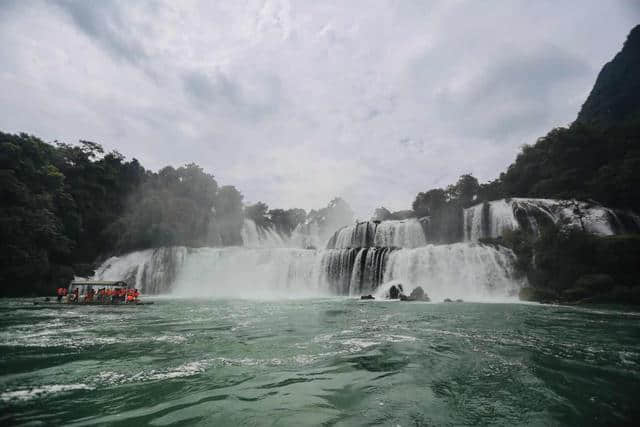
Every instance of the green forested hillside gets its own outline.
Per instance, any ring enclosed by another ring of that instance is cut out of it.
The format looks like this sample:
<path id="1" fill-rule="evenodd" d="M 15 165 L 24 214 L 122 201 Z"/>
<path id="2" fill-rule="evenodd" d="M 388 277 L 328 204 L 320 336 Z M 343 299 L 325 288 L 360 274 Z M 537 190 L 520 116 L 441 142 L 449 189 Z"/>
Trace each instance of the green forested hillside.
<path id="1" fill-rule="evenodd" d="M 32 293 L 50 292 L 53 287 L 68 282 L 73 276 L 90 273 L 93 262 L 100 256 L 131 250 L 167 245 L 237 244 L 241 241 L 240 232 L 243 219 L 242 195 L 233 186 L 219 187 L 214 178 L 193 163 L 179 168 L 167 167 L 156 173 L 145 170 L 135 159 L 127 161 L 118 152 L 104 154 L 102 146 L 83 140 L 79 145 L 49 144 L 31 136 L 0 133 L 0 194 L 2 201 L 0 208 L 0 295 L 22 295 Z"/>

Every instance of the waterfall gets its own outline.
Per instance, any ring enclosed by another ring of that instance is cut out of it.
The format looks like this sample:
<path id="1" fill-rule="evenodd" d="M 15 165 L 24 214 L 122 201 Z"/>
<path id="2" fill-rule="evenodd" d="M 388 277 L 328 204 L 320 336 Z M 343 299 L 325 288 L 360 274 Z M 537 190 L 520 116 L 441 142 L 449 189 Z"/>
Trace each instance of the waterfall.
<path id="1" fill-rule="evenodd" d="M 464 216 L 464 231 L 465 241 L 477 241 L 481 238 L 489 237 L 494 238 L 501 236 L 505 231 L 522 228 L 537 233 L 544 223 L 552 223 L 565 228 L 573 228 L 580 229 L 593 234 L 605 236 L 629 232 L 640 232 L 640 218 L 633 213 L 616 211 L 593 203 L 571 200 L 512 198 L 493 201 L 480 204 L 465 209 Z"/>
<path id="2" fill-rule="evenodd" d="M 105 280 L 123 280 L 147 294 L 173 293 L 178 295 L 200 297 L 269 297 L 273 296 L 358 295 L 373 293 L 383 283 L 392 280 L 400 280 L 407 291 L 420 284 L 430 295 L 461 296 L 468 298 L 483 296 L 508 296 L 518 285 L 513 276 L 513 255 L 510 251 L 477 244 L 460 243 L 451 245 L 430 245 L 413 249 L 398 249 L 387 247 L 375 247 L 317 250 L 290 248 L 252 248 L 238 247 L 216 248 L 194 248 L 174 247 L 134 252 L 123 256 L 110 258 L 97 270 L 94 279 Z"/>
<path id="3" fill-rule="evenodd" d="M 358 295 L 372 293 L 382 282 L 386 259 L 392 248 L 379 248 L 371 247 L 368 248 L 330 249 L 320 252 L 320 282 L 324 284 L 331 293 L 339 295 Z"/>
<path id="4" fill-rule="evenodd" d="M 250 297 L 328 295 L 358 295 L 381 292 L 392 283 L 402 283 L 406 293 L 420 285 L 435 300 L 447 297 L 472 299 L 513 295 L 522 284 L 514 272 L 515 255 L 506 248 L 471 243 L 485 237 L 499 237 L 506 231 L 521 228 L 537 232 L 546 223 L 578 228 L 600 235 L 607 235 L 640 230 L 640 218 L 634 213 L 615 211 L 593 203 L 557 200 L 512 198 L 484 203 L 465 209 L 463 219 L 465 243 L 430 245 L 422 225 L 432 237 L 439 231 L 431 221 L 414 219 L 380 222 L 366 221 L 338 229 L 327 243 L 316 223 L 301 224 L 287 240 L 273 229 L 257 226 L 252 220 L 246 220 L 242 230 L 243 246 L 216 248 L 167 247 L 134 252 L 106 260 L 96 271 L 95 280 L 123 280 L 147 294 L 171 293 L 202 297 Z"/>
<path id="5" fill-rule="evenodd" d="M 243 246 L 256 248 L 261 247 L 274 248 L 287 246 L 284 238 L 276 231 L 271 228 L 258 226 L 255 222 L 249 219 L 245 219 L 241 230 L 241 234 L 243 242 Z"/>
<path id="6" fill-rule="evenodd" d="M 139 289 L 142 293 L 151 294 L 157 294 L 166 293 L 170 291 L 177 275 L 189 251 L 184 247 L 163 247 L 154 249 L 133 252 L 119 257 L 112 257 L 103 262 L 96 271 L 93 280 L 124 280 L 131 286 Z"/>
<path id="7" fill-rule="evenodd" d="M 400 247 L 413 248 L 423 246 L 427 244 L 427 242 L 422 225 L 419 220 L 412 218 L 413 219 L 385 221 L 379 222 L 367 221 L 359 222 L 355 225 L 343 227 L 335 233 L 328 243 L 326 248 L 333 249 L 358 248 L 375 246 L 380 247 Z"/>
<path id="8" fill-rule="evenodd" d="M 515 259 L 513 252 L 505 248 L 478 244 L 457 243 L 448 245 L 431 245 L 414 249 L 402 249 L 391 252 L 384 275 L 384 282 L 395 281 L 401 283 L 406 293 L 420 285 L 432 299 L 440 301 L 445 298 L 456 298 L 479 299 L 515 295 L 522 283 L 517 278 L 513 267 Z"/>
<path id="9" fill-rule="evenodd" d="M 173 293 L 184 296 L 203 297 L 255 297 L 321 295 L 330 293 L 318 275 L 320 271 L 319 260 L 316 251 L 290 248 L 279 248 L 267 249 L 232 247 L 230 248 L 200 248 L 191 250 L 175 279 Z"/>
<path id="10" fill-rule="evenodd" d="M 504 200 L 498 200 L 483 204 L 479 204 L 465 210 L 464 215 L 464 225 L 465 241 L 476 241 L 480 238 L 487 237 L 495 238 L 502 235 L 504 231 L 517 229 L 519 225 L 514 215 L 513 206 Z"/>

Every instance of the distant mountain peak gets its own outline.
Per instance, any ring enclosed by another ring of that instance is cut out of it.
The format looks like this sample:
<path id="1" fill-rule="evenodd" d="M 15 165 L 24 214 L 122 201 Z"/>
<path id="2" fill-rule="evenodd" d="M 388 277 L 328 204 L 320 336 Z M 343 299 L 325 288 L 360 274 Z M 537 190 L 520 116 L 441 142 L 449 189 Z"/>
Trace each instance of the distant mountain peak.
<path id="1" fill-rule="evenodd" d="M 603 67 L 589 96 L 583 105 L 576 121 L 581 122 L 597 122 L 605 125 L 626 120 L 634 116 L 640 116 L 640 25 L 636 25 L 630 32 L 620 52 L 609 62 Z"/>

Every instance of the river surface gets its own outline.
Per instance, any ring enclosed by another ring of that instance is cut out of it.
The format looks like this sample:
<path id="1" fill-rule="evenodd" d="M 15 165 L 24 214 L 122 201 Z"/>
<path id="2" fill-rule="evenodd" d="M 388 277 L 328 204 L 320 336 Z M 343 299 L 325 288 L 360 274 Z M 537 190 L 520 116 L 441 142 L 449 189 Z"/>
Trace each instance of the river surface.
<path id="1" fill-rule="evenodd" d="M 388 425 L 629 425 L 640 416 L 640 314 L 627 308 L 568 307 L 499 303 L 413 303 L 362 301 L 344 298 L 277 301 L 225 300 L 173 300 L 157 298 L 154 305 L 134 307 L 38 307 L 29 300 L 0 300 L 0 424 L 19 425 Z"/>

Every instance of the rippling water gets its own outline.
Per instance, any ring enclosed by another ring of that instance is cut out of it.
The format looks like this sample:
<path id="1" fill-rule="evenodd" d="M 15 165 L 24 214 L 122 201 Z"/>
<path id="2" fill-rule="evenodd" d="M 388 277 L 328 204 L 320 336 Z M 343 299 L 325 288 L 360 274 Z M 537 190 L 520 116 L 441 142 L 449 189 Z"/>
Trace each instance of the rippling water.
<path id="1" fill-rule="evenodd" d="M 0 300 L 0 390 L 1 424 L 136 425 L 379 425 L 550 425 L 629 424 L 640 415 L 640 314 L 624 309 L 554 307 L 537 305 L 474 303 L 451 304 L 380 302 L 337 299 L 276 301 L 206 301 L 157 299 L 155 305 L 136 307 L 39 307 L 26 300 Z"/>

